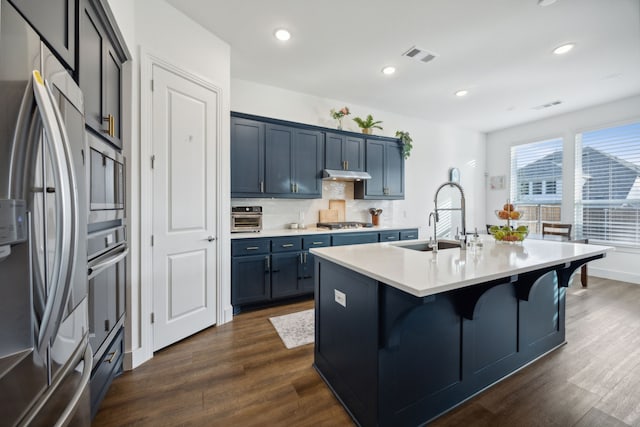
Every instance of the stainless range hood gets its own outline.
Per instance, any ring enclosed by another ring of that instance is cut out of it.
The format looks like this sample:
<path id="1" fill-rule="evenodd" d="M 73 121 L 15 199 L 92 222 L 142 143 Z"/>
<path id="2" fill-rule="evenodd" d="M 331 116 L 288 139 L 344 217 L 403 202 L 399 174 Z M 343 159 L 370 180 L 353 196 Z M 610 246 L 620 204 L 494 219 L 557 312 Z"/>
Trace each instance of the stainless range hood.
<path id="1" fill-rule="evenodd" d="M 366 172 L 352 171 L 325 169 L 323 172 L 323 180 L 349 181 L 358 181 L 371 179 L 371 175 Z"/>

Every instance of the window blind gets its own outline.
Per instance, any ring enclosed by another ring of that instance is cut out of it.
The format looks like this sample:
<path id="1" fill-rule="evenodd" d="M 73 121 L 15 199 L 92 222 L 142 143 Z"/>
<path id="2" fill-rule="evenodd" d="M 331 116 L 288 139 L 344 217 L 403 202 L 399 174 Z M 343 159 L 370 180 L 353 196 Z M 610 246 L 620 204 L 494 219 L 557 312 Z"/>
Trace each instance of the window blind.
<path id="1" fill-rule="evenodd" d="M 563 142 L 561 138 L 560 138 L 514 146 L 511 149 L 511 192 L 510 196 L 513 203 L 518 204 L 560 204 L 562 199 L 562 180 Z"/>
<path id="2" fill-rule="evenodd" d="M 575 223 L 577 232 L 592 240 L 623 246 L 640 247 L 640 122 L 586 132 L 576 135 Z"/>

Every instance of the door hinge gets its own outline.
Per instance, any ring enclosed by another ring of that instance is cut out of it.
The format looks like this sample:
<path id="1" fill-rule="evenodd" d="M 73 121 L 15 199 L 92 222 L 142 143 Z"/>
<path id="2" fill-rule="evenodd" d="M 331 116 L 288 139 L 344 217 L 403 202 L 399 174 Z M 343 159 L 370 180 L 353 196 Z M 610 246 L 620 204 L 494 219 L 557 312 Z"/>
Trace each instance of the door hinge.
<path id="1" fill-rule="evenodd" d="M 108 319 L 105 320 L 104 328 L 105 326 L 105 330 L 107 333 L 110 329 L 110 323 Z"/>
<path id="2" fill-rule="evenodd" d="M 155 314 L 153 311 L 150 316 L 151 320 L 152 325 L 154 322 L 155 324 Z"/>
<path id="3" fill-rule="evenodd" d="M 154 91 L 154 81 L 152 78 L 151 83 L 151 91 Z"/>
<path id="4" fill-rule="evenodd" d="M 151 235 L 151 246 L 154 246 L 154 235 Z"/>
<path id="5" fill-rule="evenodd" d="M 151 158 L 151 168 L 154 169 L 155 165 L 155 155 L 152 155 Z"/>

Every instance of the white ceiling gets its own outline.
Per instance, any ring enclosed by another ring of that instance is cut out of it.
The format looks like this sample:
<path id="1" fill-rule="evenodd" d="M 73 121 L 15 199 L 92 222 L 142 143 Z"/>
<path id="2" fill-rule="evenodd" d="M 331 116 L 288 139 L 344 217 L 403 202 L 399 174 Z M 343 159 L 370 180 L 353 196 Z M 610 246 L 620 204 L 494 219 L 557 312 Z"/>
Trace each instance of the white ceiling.
<path id="1" fill-rule="evenodd" d="M 361 105 L 480 131 L 487 132 L 634 95 L 640 94 L 640 0 L 559 0 L 548 7 L 539 7 L 536 0 L 166 0 L 231 45 L 231 77 Z M 437 58 L 429 63 L 421 63 L 400 55 L 415 45 L 437 54 Z M 284 44 L 273 37 L 274 29 L 285 26 L 292 34 L 291 40 Z M 552 55 L 552 49 L 566 42 L 577 43 L 572 51 L 562 56 Z M 394 65 L 398 71 L 392 77 L 380 73 L 384 65 Z M 541 110 L 532 108 L 557 100 L 563 101 L 561 105 Z M 467 89 L 470 94 L 461 99 L 453 95 L 458 89 Z M 362 116 L 368 112 L 353 112 Z"/>

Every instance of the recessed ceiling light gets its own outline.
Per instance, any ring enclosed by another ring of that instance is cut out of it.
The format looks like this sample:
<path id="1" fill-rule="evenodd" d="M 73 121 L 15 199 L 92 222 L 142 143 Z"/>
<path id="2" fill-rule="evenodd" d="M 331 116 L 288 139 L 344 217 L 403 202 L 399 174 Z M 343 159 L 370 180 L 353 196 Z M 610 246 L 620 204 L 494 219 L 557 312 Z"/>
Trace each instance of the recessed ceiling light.
<path id="1" fill-rule="evenodd" d="M 286 41 L 290 39 L 291 35 L 289 31 L 285 29 L 277 29 L 274 34 L 277 39 L 281 41 Z"/>
<path id="2" fill-rule="evenodd" d="M 538 5 L 542 7 L 545 7 L 553 4 L 558 0 L 538 0 Z"/>
<path id="3" fill-rule="evenodd" d="M 573 49 L 575 45 L 574 43 L 568 43 L 558 47 L 553 50 L 553 53 L 557 55 L 561 55 L 566 53 Z"/>
<path id="4" fill-rule="evenodd" d="M 382 73 L 386 75 L 390 75 L 394 74 L 396 70 L 395 67 L 391 66 L 386 66 L 382 69 Z"/>
<path id="5" fill-rule="evenodd" d="M 466 90 L 459 90 L 455 92 L 455 95 L 458 97 L 463 97 L 467 95 L 468 93 L 468 91 Z"/>

